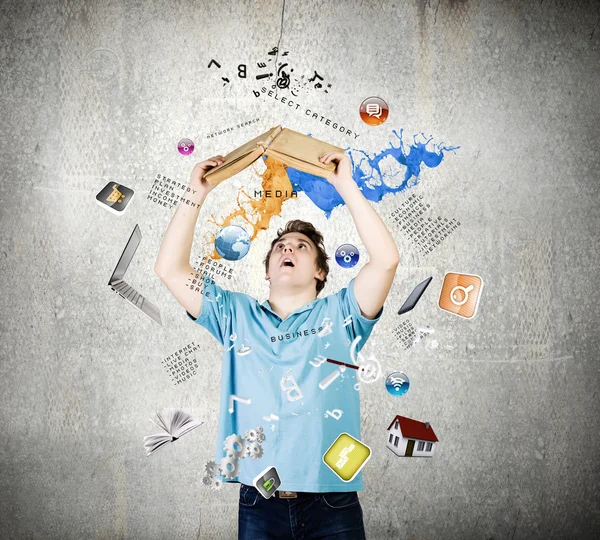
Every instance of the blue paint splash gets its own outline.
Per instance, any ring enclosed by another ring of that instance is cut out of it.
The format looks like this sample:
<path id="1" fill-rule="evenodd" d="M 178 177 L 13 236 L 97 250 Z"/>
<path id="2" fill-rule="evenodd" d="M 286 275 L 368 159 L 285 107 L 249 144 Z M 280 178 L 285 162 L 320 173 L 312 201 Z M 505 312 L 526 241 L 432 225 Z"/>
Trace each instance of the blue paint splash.
<path id="1" fill-rule="evenodd" d="M 394 147 L 391 141 L 389 147 L 371 156 L 361 150 L 346 148 L 352 164 L 352 177 L 368 200 L 379 203 L 386 194 L 399 192 L 418 183 L 422 164 L 430 168 L 436 167 L 444 160 L 444 152 L 454 152 L 460 146 L 444 146 L 443 143 L 433 144 L 433 151 L 427 150 L 427 145 L 432 141 L 433 137 L 427 138 L 423 133 L 414 135 L 412 144 L 406 153 L 402 138 L 403 130 L 399 133 L 395 130 L 391 130 L 399 142 L 399 146 Z M 330 217 L 332 211 L 335 207 L 344 205 L 344 201 L 333 186 L 325 179 L 288 167 L 287 173 L 295 192 L 303 191 L 325 214 L 326 218 Z M 389 155 L 406 168 L 402 183 L 396 187 L 388 186 L 384 180 L 399 175 L 402 170 L 392 174 L 384 174 L 380 169 L 380 162 Z M 423 138 L 422 142 L 416 141 L 419 136 Z"/>

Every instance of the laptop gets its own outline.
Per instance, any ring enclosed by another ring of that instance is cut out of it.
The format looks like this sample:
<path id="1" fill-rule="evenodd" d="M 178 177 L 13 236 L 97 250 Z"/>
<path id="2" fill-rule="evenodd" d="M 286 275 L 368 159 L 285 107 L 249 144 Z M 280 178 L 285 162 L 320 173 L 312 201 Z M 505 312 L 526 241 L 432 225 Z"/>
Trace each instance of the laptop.
<path id="1" fill-rule="evenodd" d="M 134 288 L 123 280 L 126 271 L 129 266 L 140 243 L 142 236 L 139 227 L 137 223 L 113 272 L 108 284 L 119 295 L 160 325 L 162 326 L 161 316 L 158 308 Z"/>
<path id="2" fill-rule="evenodd" d="M 415 288 L 406 300 L 398 312 L 398 314 L 403 314 L 407 312 L 412 310 L 416 305 L 422 295 L 431 281 L 432 281 L 432 277 L 429 277 L 418 285 Z"/>

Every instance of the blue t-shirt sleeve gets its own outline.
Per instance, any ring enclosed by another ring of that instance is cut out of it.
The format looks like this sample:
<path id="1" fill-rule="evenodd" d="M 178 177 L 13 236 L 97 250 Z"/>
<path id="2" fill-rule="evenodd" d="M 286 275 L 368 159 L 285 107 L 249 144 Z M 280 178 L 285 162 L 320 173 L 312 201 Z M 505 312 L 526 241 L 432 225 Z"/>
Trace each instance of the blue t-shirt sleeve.
<path id="1" fill-rule="evenodd" d="M 353 341 L 357 336 L 361 336 L 361 340 L 358 343 L 356 348 L 357 352 L 361 350 L 371 333 L 375 325 L 380 319 L 383 312 L 383 306 L 374 319 L 369 319 L 362 315 L 354 293 L 354 277 L 347 287 L 340 290 L 338 294 L 338 299 L 340 307 L 344 320 L 346 320 L 348 316 L 352 317 L 352 322 L 345 327 L 349 341 Z"/>
<path id="2" fill-rule="evenodd" d="M 219 286 L 210 278 L 204 278 L 201 313 L 196 320 L 187 312 L 188 317 L 195 322 L 205 328 L 223 345 L 227 336 L 227 331 L 229 319 L 231 311 L 232 295 L 231 291 L 225 290 Z"/>

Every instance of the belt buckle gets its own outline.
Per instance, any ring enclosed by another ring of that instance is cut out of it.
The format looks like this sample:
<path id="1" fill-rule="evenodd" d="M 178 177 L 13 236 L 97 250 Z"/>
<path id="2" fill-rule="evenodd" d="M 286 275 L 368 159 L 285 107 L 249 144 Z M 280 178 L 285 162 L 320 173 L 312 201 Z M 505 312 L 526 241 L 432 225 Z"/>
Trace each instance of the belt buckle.
<path id="1" fill-rule="evenodd" d="M 288 491 L 278 491 L 278 497 L 282 499 L 288 499 L 297 498 L 297 494 L 296 492 Z"/>

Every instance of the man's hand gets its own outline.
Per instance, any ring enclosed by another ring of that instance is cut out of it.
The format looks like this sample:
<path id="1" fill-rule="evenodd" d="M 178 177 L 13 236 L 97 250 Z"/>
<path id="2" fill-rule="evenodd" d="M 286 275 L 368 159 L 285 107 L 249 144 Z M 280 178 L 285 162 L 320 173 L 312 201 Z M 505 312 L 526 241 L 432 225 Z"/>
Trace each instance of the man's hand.
<path id="1" fill-rule="evenodd" d="M 354 284 L 354 293 L 359 307 L 363 316 L 370 319 L 375 318 L 381 309 L 389 293 L 399 261 L 398 249 L 392 236 L 386 226 L 353 179 L 350 159 L 345 153 L 329 152 L 324 154 L 319 158 L 322 163 L 337 162 L 337 168 L 327 179 L 334 187 L 343 200 L 351 215 L 359 235 L 368 252 L 369 260 L 356 276 Z"/>
<path id="2" fill-rule="evenodd" d="M 337 152 L 327 152 L 320 157 L 319 159 L 322 163 L 327 164 L 333 161 L 337 166 L 334 172 L 327 177 L 327 181 L 337 188 L 337 187 L 353 181 L 350 159 L 346 154 Z"/>
<path id="3" fill-rule="evenodd" d="M 190 187 L 198 191 L 199 194 L 206 195 L 216 186 L 209 183 L 204 177 L 207 171 L 211 170 L 213 168 L 221 165 L 225 160 L 224 156 L 218 155 L 196 164 L 190 175 Z"/>

